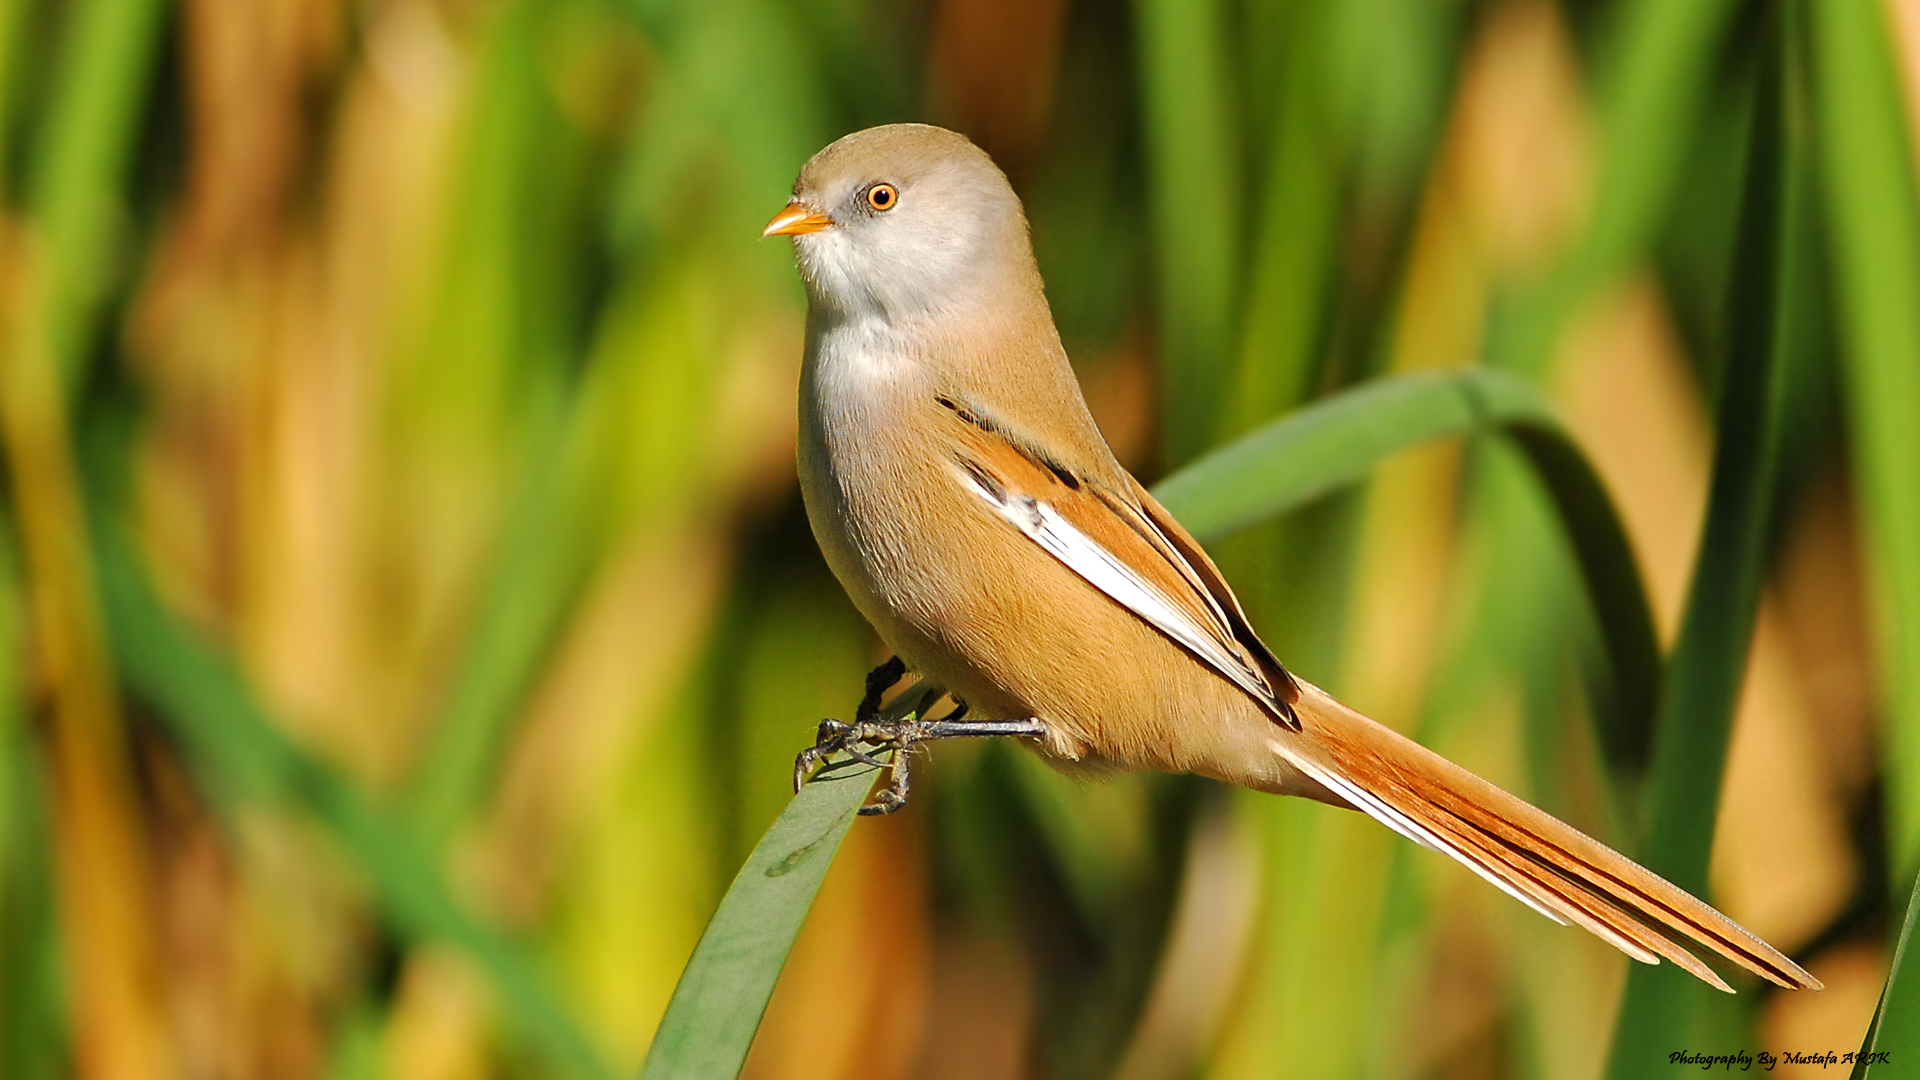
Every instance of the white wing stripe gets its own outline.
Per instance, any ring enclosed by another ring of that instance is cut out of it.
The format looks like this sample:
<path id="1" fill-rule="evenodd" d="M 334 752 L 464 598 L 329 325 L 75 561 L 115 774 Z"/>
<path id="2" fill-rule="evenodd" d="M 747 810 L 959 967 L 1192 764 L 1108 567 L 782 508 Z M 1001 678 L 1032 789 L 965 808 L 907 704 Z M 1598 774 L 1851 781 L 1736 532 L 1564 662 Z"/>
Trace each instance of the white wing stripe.
<path id="1" fill-rule="evenodd" d="M 962 471 L 962 479 L 997 513 L 1074 572 L 1114 600 L 1178 642 L 1257 699 L 1271 698 L 1271 691 L 1248 676 L 1239 664 L 1185 616 L 1165 594 L 1044 502 L 1022 495 L 1009 496 L 986 489 L 977 478 Z"/>

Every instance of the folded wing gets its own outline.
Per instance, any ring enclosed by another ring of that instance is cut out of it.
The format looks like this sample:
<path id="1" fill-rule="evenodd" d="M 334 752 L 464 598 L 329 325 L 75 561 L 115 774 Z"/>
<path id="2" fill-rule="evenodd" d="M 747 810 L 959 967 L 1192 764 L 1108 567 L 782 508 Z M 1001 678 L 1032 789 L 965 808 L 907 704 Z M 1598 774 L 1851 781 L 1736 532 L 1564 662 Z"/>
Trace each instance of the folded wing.
<path id="1" fill-rule="evenodd" d="M 1291 703 L 1297 692 L 1293 680 L 1252 631 L 1218 571 L 1176 523 L 1170 536 L 1159 522 L 1172 520 L 1135 485 L 1125 492 L 1077 472 L 1013 438 L 975 409 L 945 396 L 939 402 L 954 414 L 956 430 L 955 476 L 1000 517 L 1114 601 L 1168 637 L 1244 691 L 1281 724 L 1298 729 Z"/>

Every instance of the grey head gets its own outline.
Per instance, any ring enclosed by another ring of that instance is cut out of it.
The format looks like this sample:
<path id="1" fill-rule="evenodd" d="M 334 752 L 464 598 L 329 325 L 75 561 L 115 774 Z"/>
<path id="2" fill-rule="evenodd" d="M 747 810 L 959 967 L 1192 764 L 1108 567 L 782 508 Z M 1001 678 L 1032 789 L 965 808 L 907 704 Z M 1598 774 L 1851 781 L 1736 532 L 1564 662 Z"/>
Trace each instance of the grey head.
<path id="1" fill-rule="evenodd" d="M 1038 298 L 1039 288 L 1024 211 L 1005 176 L 986 153 L 957 133 L 929 125 L 897 124 L 863 130 L 841 138 L 816 154 L 801 170 L 788 205 L 767 227 L 764 235 L 792 235 L 799 268 L 815 314 L 851 321 L 876 317 L 894 323 L 941 315 L 981 304 Z"/>

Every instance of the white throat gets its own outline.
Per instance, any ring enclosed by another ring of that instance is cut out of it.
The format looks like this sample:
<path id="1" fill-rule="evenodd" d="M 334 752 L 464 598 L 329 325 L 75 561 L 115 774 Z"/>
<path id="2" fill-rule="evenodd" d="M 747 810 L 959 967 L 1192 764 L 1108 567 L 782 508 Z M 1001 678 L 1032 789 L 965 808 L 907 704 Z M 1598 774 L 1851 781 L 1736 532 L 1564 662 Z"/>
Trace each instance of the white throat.
<path id="1" fill-rule="evenodd" d="M 926 325 L 936 314 L 904 286 L 904 276 L 875 265 L 873 253 L 860 250 L 859 241 L 835 228 L 799 238 L 797 260 L 809 291 L 809 354 L 812 380 L 823 405 L 832 410 L 869 411 L 891 392 L 905 391 L 907 383 L 917 383 L 920 355 L 915 343 L 927 341 Z"/>
<path id="2" fill-rule="evenodd" d="M 889 393 L 907 390 L 907 383 L 918 383 L 919 365 L 913 343 L 917 335 L 874 311 L 827 316 L 810 329 L 809 375 L 823 404 L 831 409 L 870 408 Z"/>

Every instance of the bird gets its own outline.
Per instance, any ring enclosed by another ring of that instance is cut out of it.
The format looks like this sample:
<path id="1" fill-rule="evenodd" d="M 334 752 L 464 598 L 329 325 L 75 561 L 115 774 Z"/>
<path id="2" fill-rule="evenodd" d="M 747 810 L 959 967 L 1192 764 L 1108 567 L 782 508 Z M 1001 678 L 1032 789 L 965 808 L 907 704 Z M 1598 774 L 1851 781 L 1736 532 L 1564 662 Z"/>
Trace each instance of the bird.
<path id="1" fill-rule="evenodd" d="M 962 135 L 933 125 L 893 124 L 847 134 L 812 156 L 762 236 L 789 236 L 808 301 L 799 395 L 798 474 L 806 514 L 829 568 L 895 656 L 873 674 L 853 725 L 828 720 L 796 766 L 796 784 L 814 763 L 838 749 L 877 766 L 881 744 L 894 751 L 895 784 L 864 810 L 890 811 L 906 800 L 905 754 L 921 739 L 968 735 L 1019 735 L 1066 771 L 1148 770 L 1193 775 L 1358 810 L 1417 843 L 1446 855 L 1548 919 L 1584 927 L 1641 963 L 1669 961 L 1724 992 L 1732 987 L 1691 950 L 1695 947 L 1784 988 L 1821 988 L 1806 970 L 1727 916 L 1596 840 L 1354 710 L 1288 670 L 1257 635 L 1225 579 L 1201 546 L 1117 460 L 1089 412 L 1052 317 L 1020 198 L 990 156 Z M 906 668 L 960 704 L 946 719 L 888 727 L 876 720 L 878 697 Z"/>

